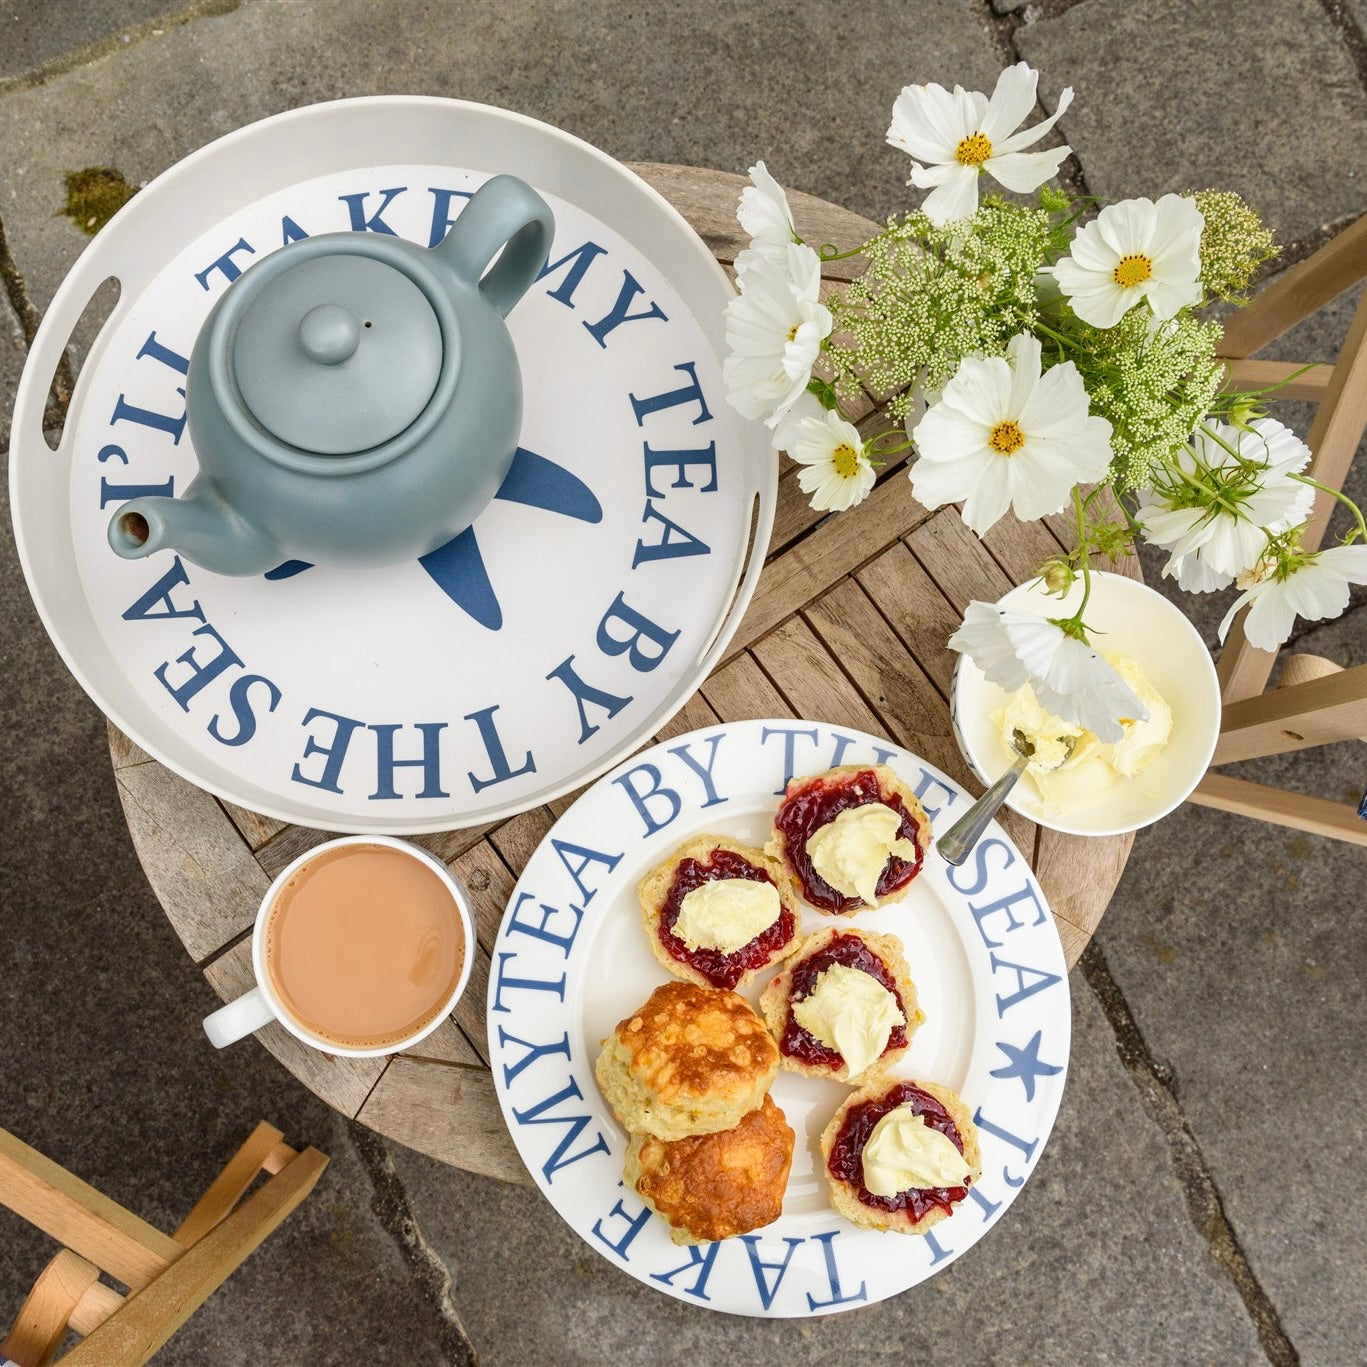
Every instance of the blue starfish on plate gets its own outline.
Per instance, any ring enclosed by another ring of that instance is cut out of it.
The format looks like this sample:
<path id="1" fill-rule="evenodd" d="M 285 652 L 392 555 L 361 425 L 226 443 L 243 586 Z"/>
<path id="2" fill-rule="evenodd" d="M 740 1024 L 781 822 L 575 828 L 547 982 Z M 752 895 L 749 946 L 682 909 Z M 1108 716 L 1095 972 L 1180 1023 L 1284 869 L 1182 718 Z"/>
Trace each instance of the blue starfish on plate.
<path id="1" fill-rule="evenodd" d="M 995 1045 L 1009 1060 L 1008 1064 L 990 1072 L 991 1077 L 1008 1078 L 1015 1077 L 1022 1081 L 1028 1102 L 1034 1100 L 1035 1078 L 1055 1075 L 1063 1071 L 1061 1066 L 1048 1064 L 1041 1061 L 1038 1056 L 1042 1037 L 1042 1031 L 1036 1031 L 1033 1037 L 1024 1047 L 1019 1049 L 1000 1041 Z"/>
<path id="2" fill-rule="evenodd" d="M 552 460 L 518 447 L 508 473 L 494 498 L 501 500 L 539 508 L 591 524 L 601 521 L 603 509 L 595 495 L 579 477 Z M 494 632 L 500 629 L 504 620 L 473 529 L 469 527 L 442 546 L 420 558 L 419 563 L 445 594 L 477 622 Z M 272 581 L 287 579 L 312 567 L 309 562 L 290 560 L 265 573 L 265 578 Z"/>

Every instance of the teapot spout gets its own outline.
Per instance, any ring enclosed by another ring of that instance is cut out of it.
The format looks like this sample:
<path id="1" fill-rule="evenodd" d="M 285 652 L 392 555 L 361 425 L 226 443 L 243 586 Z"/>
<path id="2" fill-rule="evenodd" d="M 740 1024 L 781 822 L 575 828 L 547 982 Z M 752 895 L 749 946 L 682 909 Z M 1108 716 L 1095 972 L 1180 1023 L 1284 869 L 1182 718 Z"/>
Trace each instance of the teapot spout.
<path id="1" fill-rule="evenodd" d="M 165 548 L 173 549 L 202 568 L 224 575 L 245 576 L 269 570 L 282 558 L 279 550 L 266 536 L 229 507 L 213 487 L 192 487 L 182 497 L 152 497 L 136 499 L 122 505 L 111 518 L 107 534 L 110 547 L 123 558 L 138 559 Z"/>

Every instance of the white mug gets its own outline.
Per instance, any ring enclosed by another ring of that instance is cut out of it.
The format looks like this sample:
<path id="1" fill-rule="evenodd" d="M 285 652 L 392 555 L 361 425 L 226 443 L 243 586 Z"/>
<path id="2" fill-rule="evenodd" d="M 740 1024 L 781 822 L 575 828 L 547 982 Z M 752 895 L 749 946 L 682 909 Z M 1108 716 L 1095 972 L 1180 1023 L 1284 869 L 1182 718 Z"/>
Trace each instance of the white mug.
<path id="1" fill-rule="evenodd" d="M 273 881 L 258 910 L 253 933 L 252 958 L 256 986 L 203 1019 L 203 1028 L 211 1043 L 219 1049 L 275 1021 L 302 1042 L 330 1054 L 357 1057 L 370 1057 L 402 1052 L 434 1031 L 456 1005 L 468 982 L 477 949 L 467 892 L 441 861 L 409 842 L 382 836 L 347 836 L 315 846 L 291 862 Z M 350 845 L 383 846 L 400 852 L 428 864 L 450 891 L 458 912 L 464 938 L 463 961 L 458 980 L 444 1004 L 424 1026 L 403 1039 L 378 1047 L 349 1047 L 315 1034 L 291 1015 L 271 985 L 264 961 L 265 928 L 277 894 L 299 869 L 329 851 Z"/>

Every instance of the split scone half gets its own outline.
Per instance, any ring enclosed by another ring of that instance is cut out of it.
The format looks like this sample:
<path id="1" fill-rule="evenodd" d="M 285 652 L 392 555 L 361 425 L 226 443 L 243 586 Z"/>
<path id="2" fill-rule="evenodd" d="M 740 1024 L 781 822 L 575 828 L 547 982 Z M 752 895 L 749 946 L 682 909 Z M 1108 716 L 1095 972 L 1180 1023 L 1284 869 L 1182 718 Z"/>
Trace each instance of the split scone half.
<path id="1" fill-rule="evenodd" d="M 767 1029 L 748 1003 L 735 993 L 676 981 L 658 986 L 641 1008 L 621 1021 L 603 1043 L 594 1071 L 603 1094 L 624 1129 L 669 1141 L 731 1129 L 747 1114 L 760 1106 L 778 1070 L 778 1051 Z"/>
<path id="2" fill-rule="evenodd" d="M 759 1003 L 783 1067 L 807 1075 L 832 1078 L 857 1085 L 886 1069 L 906 1052 L 912 1034 L 924 1020 L 900 941 L 896 936 L 849 927 L 819 931 L 802 942 L 796 953 L 765 989 Z"/>
<path id="3" fill-rule="evenodd" d="M 759 1108 L 745 1115 L 735 1127 L 720 1132 L 670 1141 L 634 1134 L 627 1150 L 624 1178 L 644 1202 L 668 1223 L 674 1244 L 691 1244 L 716 1241 L 766 1226 L 780 1217 L 796 1139 L 781 1109 L 767 1095 Z"/>
<path id="4" fill-rule="evenodd" d="M 790 880 L 781 864 L 760 850 L 720 835 L 700 835 L 682 845 L 643 878 L 637 888 L 646 935 L 653 954 L 669 973 L 700 986 L 731 990 L 745 983 L 792 952 L 798 940 L 799 911 Z"/>
<path id="5" fill-rule="evenodd" d="M 765 851 L 782 862 L 803 900 L 829 914 L 849 914 L 899 899 L 920 870 L 932 838 L 929 818 L 914 793 L 886 765 L 845 765 L 811 776 L 791 779 L 776 813 L 773 832 Z"/>
<path id="6" fill-rule="evenodd" d="M 858 1226 L 909 1234 L 922 1234 L 948 1216 L 982 1174 L 977 1132 L 968 1109 L 953 1090 L 933 1083 L 882 1078 L 853 1094 L 840 1106 L 822 1134 L 821 1146 L 834 1209 Z"/>

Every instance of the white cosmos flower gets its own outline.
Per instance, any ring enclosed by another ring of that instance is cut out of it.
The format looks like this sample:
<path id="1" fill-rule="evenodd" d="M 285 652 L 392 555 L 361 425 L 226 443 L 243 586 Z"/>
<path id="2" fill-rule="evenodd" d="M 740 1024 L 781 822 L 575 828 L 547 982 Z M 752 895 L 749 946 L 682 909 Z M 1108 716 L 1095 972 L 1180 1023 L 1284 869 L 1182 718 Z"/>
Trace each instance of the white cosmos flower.
<path id="1" fill-rule="evenodd" d="M 1087 643 L 1065 633 L 1058 625 L 1035 614 L 974 600 L 968 604 L 962 625 L 949 640 L 949 647 L 967 655 L 991 682 L 1011 693 L 1029 682 L 1039 703 L 1051 714 L 1091 731 L 1104 743 L 1119 741 L 1124 734 L 1120 719 L 1147 720 L 1148 710 L 1111 665 Z"/>
<path id="2" fill-rule="evenodd" d="M 833 410 L 823 412 L 821 417 L 805 417 L 797 424 L 795 440 L 788 454 L 803 467 L 798 474 L 798 483 L 803 491 L 811 495 L 810 506 L 819 511 L 841 511 L 861 502 L 873 487 L 876 472 L 864 452 L 864 444 L 856 428 Z"/>
<path id="3" fill-rule="evenodd" d="M 831 312 L 819 301 L 820 262 L 815 252 L 805 246 L 790 242 L 779 259 L 758 258 L 740 276 L 741 294 L 729 302 L 726 309 L 726 340 L 729 351 L 722 368 L 729 401 L 744 417 L 765 419 L 773 428 L 806 388 L 823 339 L 833 330 Z"/>
<path id="4" fill-rule="evenodd" d="M 1033 335 L 1020 333 L 1009 342 L 1006 358 L 966 357 L 912 433 L 920 456 L 909 472 L 915 497 L 930 510 L 963 499 L 963 521 L 981 536 L 1010 508 L 1022 520 L 1036 519 L 1064 508 L 1076 483 L 1098 481 L 1106 475 L 1111 459 L 1109 421 L 1089 413 L 1088 395 L 1075 365 L 1070 360 L 1041 373 L 1041 345 Z"/>
<path id="5" fill-rule="evenodd" d="M 1171 319 L 1183 307 L 1201 302 L 1199 246 L 1205 220 L 1193 200 L 1169 193 L 1156 202 L 1141 198 L 1122 201 L 1103 209 L 1096 219 L 1077 230 L 1069 254 L 1054 265 L 1055 278 L 1079 319 L 1100 328 L 1112 328 L 1132 306 L 1145 299 L 1157 319 Z"/>
<path id="6" fill-rule="evenodd" d="M 1312 457 L 1308 447 L 1284 425 L 1272 419 L 1257 419 L 1248 431 L 1224 424 L 1209 424 L 1212 435 L 1199 430 L 1174 461 L 1180 472 L 1200 484 L 1177 483 L 1174 492 L 1143 491 L 1137 510 L 1148 542 L 1171 550 L 1163 575 L 1176 578 L 1184 590 L 1202 592 L 1223 588 L 1259 562 L 1266 550 L 1267 534 L 1284 531 L 1308 517 L 1315 489 L 1290 477 L 1304 469 Z M 1244 472 L 1229 447 L 1246 459 L 1266 465 L 1261 471 Z"/>
<path id="7" fill-rule="evenodd" d="M 741 191 L 737 215 L 738 221 L 751 239 L 750 247 L 738 256 L 736 263 L 738 273 L 743 273 L 758 259 L 782 259 L 788 244 L 799 241 L 785 192 L 760 160 L 749 171 L 752 183 Z"/>
<path id="8" fill-rule="evenodd" d="M 1055 114 L 1029 129 L 1015 131 L 1035 106 L 1038 72 L 1021 62 L 1001 72 L 991 97 L 956 86 L 952 93 L 937 84 L 905 86 L 895 102 L 886 141 L 913 157 L 910 183 L 922 188 L 936 187 L 920 207 L 937 225 L 971 215 L 978 209 L 978 179 L 985 171 L 1010 191 L 1031 192 L 1053 176 L 1071 149 L 1066 146 L 1033 153 L 1022 152 L 1049 131 L 1073 101 L 1072 87 L 1063 90 Z"/>
<path id="9" fill-rule="evenodd" d="M 1286 641 L 1298 616 L 1308 621 L 1337 617 L 1348 605 L 1351 584 L 1367 584 L 1367 544 L 1334 547 L 1304 558 L 1288 572 L 1260 567 L 1239 582 L 1244 589 L 1220 624 L 1219 637 L 1222 642 L 1236 614 L 1246 603 L 1251 605 L 1243 630 L 1248 643 L 1263 650 L 1276 650 Z"/>
<path id="10" fill-rule="evenodd" d="M 798 429 L 805 418 L 822 419 L 828 411 L 809 389 L 805 389 L 782 414 L 771 432 L 771 443 L 774 450 L 791 452 L 798 438 Z"/>

